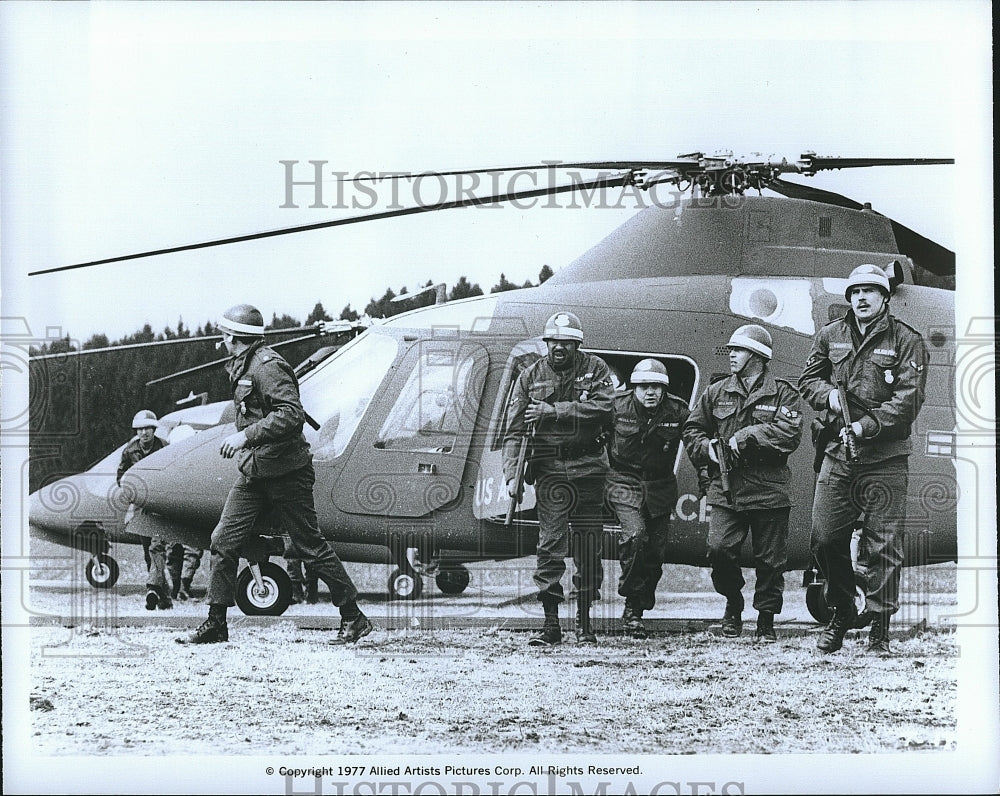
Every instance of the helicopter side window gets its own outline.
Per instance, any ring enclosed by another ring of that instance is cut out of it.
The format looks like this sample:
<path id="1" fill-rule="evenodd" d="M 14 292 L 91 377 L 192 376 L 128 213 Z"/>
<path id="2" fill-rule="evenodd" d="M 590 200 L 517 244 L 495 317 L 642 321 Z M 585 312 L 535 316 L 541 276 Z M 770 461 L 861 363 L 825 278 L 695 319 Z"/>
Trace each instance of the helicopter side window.
<path id="1" fill-rule="evenodd" d="M 482 380 L 473 377 L 482 371 L 476 367 L 478 349 L 436 349 L 432 344 L 420 353 L 417 365 L 410 374 L 382 427 L 374 444 L 379 449 L 443 453 L 450 453 L 463 426 L 463 408 L 473 406 L 479 401 L 479 391 L 473 386 L 478 383 L 480 388 Z"/>
<path id="2" fill-rule="evenodd" d="M 366 334 L 344 347 L 327 362 L 318 367 L 301 386 L 303 406 L 322 424 L 318 432 L 306 425 L 304 432 L 312 448 L 315 462 L 330 461 L 340 456 L 349 444 L 377 390 L 396 357 L 398 345 L 395 339 L 381 334 Z"/>

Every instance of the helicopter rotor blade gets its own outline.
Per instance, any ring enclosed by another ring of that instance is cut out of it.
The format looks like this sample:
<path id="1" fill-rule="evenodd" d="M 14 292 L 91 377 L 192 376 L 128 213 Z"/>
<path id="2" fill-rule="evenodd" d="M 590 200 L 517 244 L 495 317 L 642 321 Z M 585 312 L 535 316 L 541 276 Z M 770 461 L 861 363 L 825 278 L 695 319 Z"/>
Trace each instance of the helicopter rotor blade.
<path id="1" fill-rule="evenodd" d="M 860 158 L 818 157 L 810 153 L 804 153 L 798 163 L 801 169 L 800 173 L 813 174 L 818 171 L 835 169 L 892 166 L 947 165 L 954 165 L 954 159 L 940 158 Z"/>
<path id="2" fill-rule="evenodd" d="M 338 181 L 347 183 L 356 182 L 376 182 L 388 179 L 411 179 L 425 177 L 455 176 L 459 175 L 548 170 L 580 169 L 612 171 L 629 171 L 640 169 L 682 170 L 696 167 L 700 164 L 697 156 L 682 156 L 681 159 L 666 161 L 647 161 L 643 160 L 572 162 L 551 161 L 535 164 L 492 168 L 418 172 L 371 172 L 366 175 Z"/>
<path id="3" fill-rule="evenodd" d="M 862 210 L 865 206 L 852 199 L 837 193 L 790 181 L 779 178 L 775 178 L 766 184 L 766 188 L 793 199 L 802 199 L 857 210 Z"/>
<path id="4" fill-rule="evenodd" d="M 629 172 L 611 177 L 600 177 L 589 181 L 489 196 L 469 198 L 403 208 L 395 210 L 308 224 L 184 245 L 141 252 L 126 255 L 29 272 L 28 276 L 34 276 L 150 257 L 154 256 L 195 250 L 291 234 L 436 211 L 540 197 L 571 191 L 622 186 L 629 178 Z"/>

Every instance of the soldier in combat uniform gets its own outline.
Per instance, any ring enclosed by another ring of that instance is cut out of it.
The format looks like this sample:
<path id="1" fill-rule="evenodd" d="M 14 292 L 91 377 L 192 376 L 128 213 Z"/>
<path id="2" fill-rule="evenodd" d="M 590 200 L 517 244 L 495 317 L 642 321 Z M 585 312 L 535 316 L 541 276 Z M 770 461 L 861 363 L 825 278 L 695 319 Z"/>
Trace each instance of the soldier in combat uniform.
<path id="1" fill-rule="evenodd" d="M 882 269 L 868 263 L 855 268 L 849 276 L 844 296 L 852 306 L 844 318 L 828 324 L 818 331 L 798 385 L 804 399 L 838 430 L 825 445 L 813 506 L 812 553 L 827 582 L 827 600 L 835 613 L 816 646 L 827 654 L 840 649 L 847 630 L 871 622 L 868 650 L 879 655 L 889 654 L 889 619 L 897 610 L 902 561 L 911 430 L 925 398 L 927 350 L 922 335 L 889 313 L 890 281 Z M 858 558 L 866 573 L 864 585 L 867 615 L 859 621 L 856 615 L 854 572 L 850 549 L 853 530 L 862 524 Z M 851 462 L 846 450 L 847 430 L 835 420 L 842 414 L 837 382 L 846 387 L 852 432 L 858 445 L 858 459 Z"/>
<path id="2" fill-rule="evenodd" d="M 786 459 L 800 444 L 802 419 L 798 392 L 792 383 L 772 376 L 768 367 L 773 355 L 771 334 L 760 325 L 750 324 L 737 328 L 728 341 L 731 375 L 706 387 L 683 429 L 684 446 L 695 468 L 709 466 L 711 474 L 707 500 L 711 508 L 709 523 L 709 557 L 714 588 L 727 599 L 722 624 L 722 635 L 735 638 L 742 633 L 743 587 L 745 583 L 740 566 L 740 550 L 749 531 L 756 570 L 754 605 L 758 612 L 755 638 L 765 642 L 777 641 L 772 621 L 783 605 L 783 576 L 787 563 L 786 549 L 791 498 L 791 472 Z M 721 453 L 730 463 L 730 495 L 724 494 L 719 459 Z"/>
<path id="3" fill-rule="evenodd" d="M 545 617 L 542 629 L 529 640 L 531 646 L 549 646 L 561 643 L 558 609 L 563 597 L 561 578 L 566 569 L 565 558 L 572 553 L 575 569 L 573 580 L 577 596 L 576 636 L 579 643 L 596 643 L 590 616 L 590 603 L 599 599 L 602 580 L 603 495 L 608 464 L 603 435 L 611 420 L 614 396 L 610 369 L 600 357 L 579 351 L 584 335 L 577 315 L 559 311 L 546 321 L 542 337 L 547 345 L 547 356 L 535 361 L 518 376 L 511 395 L 508 416 L 510 420 L 503 447 L 503 468 L 508 492 L 513 500 L 516 492 L 518 450 L 525 434 L 532 435 L 532 458 L 539 528 L 535 577 Z"/>
<path id="4" fill-rule="evenodd" d="M 624 632 L 633 638 L 644 639 L 648 634 L 642 622 L 643 612 L 654 608 L 656 587 L 662 575 L 662 566 L 665 561 L 670 515 L 677 498 L 677 485 L 674 468 L 679 447 L 682 427 L 689 414 L 687 404 L 666 391 L 670 379 L 663 364 L 656 359 L 644 359 L 635 366 L 630 378 L 633 390 L 615 396 L 613 435 L 610 444 L 610 469 L 607 479 L 607 498 L 622 527 L 619 555 L 621 570 L 617 592 L 626 599 L 622 619 Z"/>
<path id="5" fill-rule="evenodd" d="M 218 326 L 223 335 L 223 341 L 233 358 L 228 367 L 236 413 L 236 431 L 223 440 L 219 453 L 226 458 L 238 457 L 240 474 L 229 494 L 211 541 L 212 571 L 206 600 L 209 604 L 209 617 L 192 635 L 177 639 L 178 643 L 198 644 L 228 641 L 227 608 L 234 605 L 235 584 L 241 549 L 256 535 L 254 525 L 260 513 L 273 509 L 279 511 L 282 530 L 287 532 L 300 556 L 312 565 L 316 574 L 328 584 L 333 601 L 341 612 L 341 626 L 334 644 L 354 643 L 372 631 L 372 624 L 356 604 L 357 591 L 340 560 L 318 529 L 313 493 L 315 479 L 310 448 L 301 431 L 306 417 L 299 396 L 298 383 L 290 364 L 263 343 L 264 324 L 260 311 L 243 303 L 227 310 Z"/>

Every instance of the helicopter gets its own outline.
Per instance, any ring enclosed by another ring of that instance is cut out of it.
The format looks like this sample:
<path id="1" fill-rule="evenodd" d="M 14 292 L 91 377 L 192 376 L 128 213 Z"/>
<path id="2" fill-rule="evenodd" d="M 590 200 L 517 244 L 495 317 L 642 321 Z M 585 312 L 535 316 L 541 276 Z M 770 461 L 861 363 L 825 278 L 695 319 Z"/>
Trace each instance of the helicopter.
<path id="1" fill-rule="evenodd" d="M 865 262 L 885 268 L 892 289 L 891 312 L 926 336 L 930 356 L 925 403 L 913 430 L 904 566 L 916 566 L 957 560 L 954 253 L 866 205 L 835 193 L 781 178 L 785 174 L 813 175 L 822 170 L 954 163 L 952 159 L 836 158 L 804 153 L 798 159 L 693 152 L 668 161 L 566 163 L 561 167 L 601 170 L 595 181 L 405 209 L 274 231 L 272 235 L 563 191 L 612 186 L 648 191 L 663 182 L 677 189 L 676 201 L 649 206 L 539 286 L 418 308 L 372 324 L 301 376 L 301 399 L 316 425 L 303 430 L 312 448 L 316 474 L 315 499 L 320 528 L 344 560 L 395 564 L 387 585 L 391 597 L 415 599 L 430 575 L 445 594 L 459 594 L 470 584 L 469 562 L 513 559 L 534 554 L 538 531 L 534 491 L 528 485 L 509 525 L 501 456 L 509 394 L 520 371 L 545 354 L 542 325 L 556 311 L 574 312 L 584 325 L 583 349 L 605 359 L 623 390 L 637 361 L 655 357 L 669 372 L 669 391 L 691 406 L 710 381 L 728 374 L 727 341 L 733 329 L 750 321 L 765 326 L 773 338 L 772 374 L 796 382 L 817 329 L 846 313 L 845 276 Z M 219 457 L 219 444 L 233 429 L 220 414 L 220 420 L 136 463 L 121 484 L 141 510 L 128 525 L 132 534 L 165 537 L 205 548 L 237 472 L 235 462 Z M 802 571 L 808 609 L 819 623 L 829 620 L 823 581 L 810 555 L 813 450 L 806 440 L 791 457 L 793 504 L 789 523 L 788 568 Z M 679 494 L 672 513 L 668 562 L 705 567 L 709 511 L 688 458 L 679 451 L 675 466 Z M 245 612 L 281 614 L 289 602 L 280 567 L 242 577 L 238 603 Z M 615 561 L 618 526 L 610 513 L 605 523 L 604 557 Z M 81 267 L 171 251 L 160 250 L 68 267 Z M 224 245 L 248 238 L 244 236 L 178 248 Z M 33 526 L 35 507 L 46 502 L 37 492 L 32 498 Z M 744 548 L 742 565 L 752 566 L 750 550 Z"/>

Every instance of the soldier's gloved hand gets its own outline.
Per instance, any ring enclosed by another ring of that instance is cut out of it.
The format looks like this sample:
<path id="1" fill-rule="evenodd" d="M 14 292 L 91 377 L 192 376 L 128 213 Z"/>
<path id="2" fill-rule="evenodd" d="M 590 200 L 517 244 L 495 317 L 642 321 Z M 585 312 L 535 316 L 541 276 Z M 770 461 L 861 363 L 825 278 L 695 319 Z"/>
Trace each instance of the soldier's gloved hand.
<path id="1" fill-rule="evenodd" d="M 829 396 L 828 403 L 831 410 L 838 413 L 841 411 L 840 399 L 838 390 L 832 390 Z"/>
<path id="2" fill-rule="evenodd" d="M 862 434 L 862 424 L 858 421 L 852 422 L 850 427 L 856 438 L 861 438 Z M 846 428 L 841 427 L 838 433 L 839 433 L 840 439 L 843 444 L 846 444 L 847 440 Z"/>
<path id="3" fill-rule="evenodd" d="M 516 479 L 509 479 L 506 483 L 508 494 L 511 498 L 515 498 L 516 486 Z"/>
<path id="4" fill-rule="evenodd" d="M 718 442 L 715 438 L 709 441 L 707 450 L 708 456 L 711 461 L 717 464 L 720 463 L 716 454 L 715 447 Z"/>

